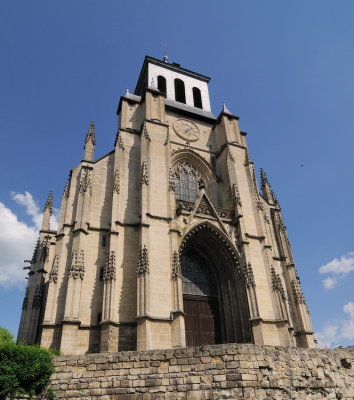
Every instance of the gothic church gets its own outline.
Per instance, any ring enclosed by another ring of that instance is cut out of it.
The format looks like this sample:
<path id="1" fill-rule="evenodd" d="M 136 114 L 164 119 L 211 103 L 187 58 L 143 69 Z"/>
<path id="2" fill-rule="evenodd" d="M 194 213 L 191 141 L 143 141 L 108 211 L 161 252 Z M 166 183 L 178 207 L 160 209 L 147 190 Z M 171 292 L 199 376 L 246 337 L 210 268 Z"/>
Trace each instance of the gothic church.
<path id="1" fill-rule="evenodd" d="M 58 230 L 51 230 L 49 221 L 52 210 L 52 197 L 51 193 L 44 208 L 43 221 L 34 255 L 28 267 L 28 285 L 23 304 L 18 340 L 58 349 L 64 354 L 159 349 L 222 343 L 249 343 L 273 345 L 315 347 L 310 317 L 294 262 L 278 202 L 263 170 L 259 190 L 253 163 L 250 158 L 246 141 L 246 133 L 239 129 L 238 118 L 224 106 L 217 118 L 211 111 L 208 88 L 210 78 L 172 63 L 146 56 L 133 95 L 128 92 L 120 98 L 118 109 L 119 125 L 113 150 L 99 159 L 94 159 L 95 129 L 92 121 L 85 140 L 83 161 L 71 170 L 63 195 Z"/>

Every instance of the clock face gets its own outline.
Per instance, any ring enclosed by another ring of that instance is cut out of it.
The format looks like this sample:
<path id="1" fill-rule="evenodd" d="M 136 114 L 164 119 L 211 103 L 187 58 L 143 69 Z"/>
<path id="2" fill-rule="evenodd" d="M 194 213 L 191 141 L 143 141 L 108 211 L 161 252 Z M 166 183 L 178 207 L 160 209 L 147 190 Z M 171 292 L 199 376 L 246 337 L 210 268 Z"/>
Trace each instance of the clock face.
<path id="1" fill-rule="evenodd" d="M 179 136 L 183 139 L 190 142 L 199 140 L 200 134 L 198 127 L 192 122 L 188 120 L 184 119 L 180 119 L 174 122 L 174 129 L 178 136 Z"/>

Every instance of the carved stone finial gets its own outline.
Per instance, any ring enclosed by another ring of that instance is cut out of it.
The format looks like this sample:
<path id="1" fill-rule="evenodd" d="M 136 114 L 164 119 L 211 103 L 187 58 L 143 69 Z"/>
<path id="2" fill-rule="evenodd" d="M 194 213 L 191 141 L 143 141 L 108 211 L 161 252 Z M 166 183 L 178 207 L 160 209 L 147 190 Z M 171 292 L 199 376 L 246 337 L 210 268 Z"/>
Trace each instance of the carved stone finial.
<path id="1" fill-rule="evenodd" d="M 149 261 L 148 250 L 145 244 L 140 250 L 138 259 L 137 274 L 140 275 L 148 274 L 149 272 Z"/>
<path id="2" fill-rule="evenodd" d="M 247 263 L 243 265 L 243 275 L 246 287 L 255 287 L 255 283 L 253 271 L 252 266 L 250 262 Z"/>
<path id="3" fill-rule="evenodd" d="M 48 260 L 49 254 L 49 250 L 51 237 L 48 235 L 46 236 L 45 236 L 41 246 L 41 250 L 40 261 L 46 262 Z"/>
<path id="4" fill-rule="evenodd" d="M 72 254 L 71 265 L 70 263 L 69 270 L 69 275 L 68 273 L 69 278 L 78 279 L 79 277 L 82 281 L 83 280 L 85 271 L 84 262 L 84 250 L 74 250 Z"/>
<path id="5" fill-rule="evenodd" d="M 180 261 L 178 250 L 173 252 L 172 269 L 172 279 L 177 279 L 181 277 L 182 275 Z"/>
<path id="6" fill-rule="evenodd" d="M 301 304 L 306 304 L 305 298 L 303 293 L 299 282 L 298 279 L 295 279 L 291 281 L 291 282 L 294 298 L 296 303 Z"/>
<path id="7" fill-rule="evenodd" d="M 94 145 L 96 144 L 95 133 L 95 128 L 93 120 L 92 122 L 91 120 L 88 132 L 85 139 L 85 144 L 89 143 L 90 142 Z"/>
<path id="8" fill-rule="evenodd" d="M 278 292 L 283 299 L 285 299 L 285 291 L 283 286 L 282 281 L 279 274 L 276 274 L 274 267 L 272 267 L 271 270 L 272 285 L 273 291 Z"/>
<path id="9" fill-rule="evenodd" d="M 141 185 L 149 185 L 149 178 L 148 174 L 147 163 L 144 161 L 143 161 L 141 169 Z"/>
<path id="10" fill-rule="evenodd" d="M 119 171 L 117 168 L 115 171 L 113 183 L 113 193 L 115 193 L 119 194 L 120 192 L 120 180 Z"/>
<path id="11" fill-rule="evenodd" d="M 53 260 L 52 268 L 49 274 L 49 282 L 52 282 L 57 283 L 58 277 L 59 258 L 59 256 L 60 255 L 56 254 Z"/>
<path id="12" fill-rule="evenodd" d="M 89 168 L 83 167 L 81 173 L 80 188 L 79 186 L 80 193 L 84 193 L 88 191 L 88 190 L 91 186 L 91 169 Z"/>
<path id="13" fill-rule="evenodd" d="M 106 281 L 111 281 L 116 279 L 116 260 L 115 251 L 111 251 L 107 258 L 107 261 L 104 267 L 103 272 L 103 280 Z"/>

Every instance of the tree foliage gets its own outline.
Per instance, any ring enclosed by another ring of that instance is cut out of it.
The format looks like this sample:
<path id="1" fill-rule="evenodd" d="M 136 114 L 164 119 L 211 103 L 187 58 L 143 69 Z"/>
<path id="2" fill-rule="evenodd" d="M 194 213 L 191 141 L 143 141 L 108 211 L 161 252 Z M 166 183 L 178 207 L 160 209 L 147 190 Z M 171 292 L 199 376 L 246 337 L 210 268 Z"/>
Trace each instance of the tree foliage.
<path id="1" fill-rule="evenodd" d="M 29 346 L 21 344 L 16 344 L 10 341 L 2 341 L 0 344 L 0 400 L 4 400 L 9 397 L 13 397 L 17 395 L 25 394 L 33 396 L 41 394 L 48 384 L 50 377 L 54 370 L 52 362 L 52 355 L 48 350 L 35 346 Z"/>
<path id="2" fill-rule="evenodd" d="M 0 344 L 4 342 L 12 342 L 14 341 L 14 337 L 12 333 L 8 330 L 6 328 L 0 327 Z"/>

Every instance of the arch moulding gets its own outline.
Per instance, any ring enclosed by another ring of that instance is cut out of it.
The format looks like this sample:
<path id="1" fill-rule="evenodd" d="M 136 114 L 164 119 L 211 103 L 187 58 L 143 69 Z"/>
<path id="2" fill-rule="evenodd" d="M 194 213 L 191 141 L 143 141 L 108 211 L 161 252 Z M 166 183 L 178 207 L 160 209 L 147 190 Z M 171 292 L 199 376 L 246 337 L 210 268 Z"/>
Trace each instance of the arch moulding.
<path id="1" fill-rule="evenodd" d="M 172 155 L 172 168 L 175 168 L 179 163 L 184 162 L 188 162 L 199 171 L 202 177 L 206 183 L 209 183 L 217 178 L 210 164 L 206 160 L 193 150 L 187 149 L 176 150 Z"/>

